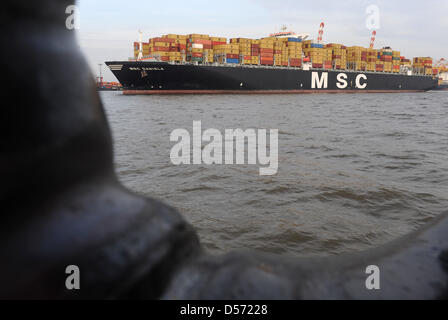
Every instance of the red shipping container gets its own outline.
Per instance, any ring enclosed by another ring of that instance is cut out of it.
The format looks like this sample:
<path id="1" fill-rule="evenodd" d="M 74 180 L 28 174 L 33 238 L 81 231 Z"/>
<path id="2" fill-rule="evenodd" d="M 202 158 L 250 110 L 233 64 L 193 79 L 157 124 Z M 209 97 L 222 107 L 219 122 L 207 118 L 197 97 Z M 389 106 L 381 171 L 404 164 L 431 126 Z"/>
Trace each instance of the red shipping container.
<path id="1" fill-rule="evenodd" d="M 226 44 L 228 43 L 224 42 L 212 41 L 212 46 L 216 46 Z"/>
<path id="2" fill-rule="evenodd" d="M 273 53 L 265 53 L 261 52 L 260 55 L 262 57 L 273 58 Z"/>
<path id="3" fill-rule="evenodd" d="M 239 59 L 239 55 L 237 54 L 227 54 L 226 57 L 228 59 Z"/>
<path id="4" fill-rule="evenodd" d="M 260 53 L 269 53 L 273 54 L 274 52 L 274 50 L 273 49 L 265 48 L 260 48 Z"/>
<path id="5" fill-rule="evenodd" d="M 158 38 L 154 38 L 150 39 L 150 43 L 152 40 L 153 44 L 155 42 L 163 42 L 174 43 L 175 41 L 175 39 L 164 38 L 160 38 L 160 37 Z"/>
<path id="6" fill-rule="evenodd" d="M 206 50 L 212 49 L 213 46 L 210 44 L 203 44 L 203 49 Z"/>
<path id="7" fill-rule="evenodd" d="M 295 58 L 290 58 L 289 61 L 290 66 L 296 67 L 300 67 L 302 63 L 301 64 L 301 59 Z"/>
<path id="8" fill-rule="evenodd" d="M 161 60 L 164 61 L 169 61 L 169 57 L 167 56 L 161 56 Z"/>
<path id="9" fill-rule="evenodd" d="M 273 63 L 273 58 L 261 58 L 260 61 L 261 64 L 268 65 L 272 65 Z"/>
<path id="10" fill-rule="evenodd" d="M 200 39 L 195 39 L 194 42 L 196 44 L 211 45 L 214 43 L 210 40 Z"/>
<path id="11" fill-rule="evenodd" d="M 322 68 L 323 64 L 317 63 L 313 63 L 312 66 L 314 68 Z"/>
<path id="12" fill-rule="evenodd" d="M 202 53 L 194 52 L 196 53 L 192 53 L 192 57 L 203 57 L 203 53 Z"/>
<path id="13" fill-rule="evenodd" d="M 186 45 L 180 44 L 179 45 L 179 50 L 186 50 Z"/>

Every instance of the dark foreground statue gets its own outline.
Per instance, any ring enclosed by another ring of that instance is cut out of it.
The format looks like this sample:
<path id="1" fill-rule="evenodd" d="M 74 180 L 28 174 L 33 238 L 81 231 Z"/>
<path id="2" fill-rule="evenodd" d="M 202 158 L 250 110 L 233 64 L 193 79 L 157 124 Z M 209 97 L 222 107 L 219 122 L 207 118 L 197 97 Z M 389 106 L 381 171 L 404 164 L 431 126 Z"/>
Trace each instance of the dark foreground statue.
<path id="1" fill-rule="evenodd" d="M 2 74 L 0 124 L 1 161 L 0 287 L 0 298 L 68 298 L 231 299 L 338 299 L 445 298 L 448 291 L 448 217 L 443 214 L 421 230 L 379 248 L 358 254 L 324 258 L 282 258 L 250 252 L 213 256 L 202 250 L 195 232 L 176 211 L 160 202 L 133 194 L 120 185 L 114 173 L 112 143 L 108 125 L 88 67 L 79 50 L 73 31 L 67 30 L 65 9 L 71 1 L 55 0 L 7 0 L 2 2 L 0 38 L 2 45 L 0 62 Z M 81 290 L 66 290 L 67 265 L 77 265 L 81 273 Z M 365 285 L 368 265 L 380 267 L 381 290 L 367 290 Z"/>

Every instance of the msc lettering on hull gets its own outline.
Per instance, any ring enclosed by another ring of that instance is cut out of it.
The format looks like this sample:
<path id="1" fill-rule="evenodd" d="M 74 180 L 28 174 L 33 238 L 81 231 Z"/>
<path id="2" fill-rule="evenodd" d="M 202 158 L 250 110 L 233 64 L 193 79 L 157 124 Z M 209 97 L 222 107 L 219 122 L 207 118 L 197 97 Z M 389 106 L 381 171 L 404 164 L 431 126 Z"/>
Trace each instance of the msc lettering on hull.
<path id="1" fill-rule="evenodd" d="M 311 89 L 328 89 L 328 72 L 322 72 L 319 77 L 319 72 L 312 72 L 311 83 Z M 342 89 L 346 89 L 348 86 L 348 77 L 346 73 L 339 73 L 336 77 L 336 84 L 337 88 Z M 355 89 L 365 89 L 367 86 L 367 76 L 364 74 L 357 74 L 355 81 Z"/>

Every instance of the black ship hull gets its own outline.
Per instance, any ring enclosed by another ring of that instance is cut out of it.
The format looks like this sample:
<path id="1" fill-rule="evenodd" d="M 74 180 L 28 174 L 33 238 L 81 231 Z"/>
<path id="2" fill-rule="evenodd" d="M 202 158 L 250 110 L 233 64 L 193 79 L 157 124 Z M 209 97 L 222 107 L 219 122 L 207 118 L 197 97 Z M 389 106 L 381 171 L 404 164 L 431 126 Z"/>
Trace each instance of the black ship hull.
<path id="1" fill-rule="evenodd" d="M 434 90 L 444 91 L 448 91 L 448 84 L 443 84 L 445 85 L 440 85 L 436 88 Z"/>
<path id="2" fill-rule="evenodd" d="M 279 67 L 247 66 L 175 64 L 160 62 L 130 62 L 116 61 L 106 63 L 122 85 L 124 94 L 180 94 L 249 93 L 317 93 L 392 92 L 418 92 L 431 90 L 437 88 L 438 84 L 437 80 L 430 76 L 396 74 L 390 73 L 316 69 L 304 70 L 295 68 Z"/>

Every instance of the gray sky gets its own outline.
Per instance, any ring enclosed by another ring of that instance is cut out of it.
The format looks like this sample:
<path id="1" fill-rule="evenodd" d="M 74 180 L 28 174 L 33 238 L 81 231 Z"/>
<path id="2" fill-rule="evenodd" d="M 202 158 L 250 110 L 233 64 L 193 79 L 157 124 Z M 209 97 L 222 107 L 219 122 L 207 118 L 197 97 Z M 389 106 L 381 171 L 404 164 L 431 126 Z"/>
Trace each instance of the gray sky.
<path id="1" fill-rule="evenodd" d="M 416 56 L 430 56 L 436 59 L 444 57 L 448 59 L 448 0 L 435 0 L 415 1 L 411 0 L 367 1 L 360 0 L 330 1 L 319 0 L 305 1 L 280 0 L 198 1 L 172 0 L 168 1 L 128 0 L 79 0 L 80 28 L 77 34 L 81 48 L 84 52 L 96 76 L 99 72 L 98 64 L 113 60 L 126 60 L 133 55 L 133 42 L 138 39 L 138 29 L 142 30 L 145 43 L 151 37 L 169 33 L 183 34 L 196 33 L 209 34 L 215 36 L 260 38 L 279 30 L 281 25 L 285 24 L 293 31 L 310 34 L 310 38 L 316 39 L 320 22 L 325 22 L 324 43 L 341 43 L 349 46 L 354 45 L 368 46 L 372 30 L 367 29 L 366 22 L 368 15 L 365 10 L 372 4 L 379 8 L 380 27 L 377 31 L 376 48 L 390 46 L 409 58 Z M 103 66 L 103 74 L 106 81 L 116 80 L 112 73 Z"/>

